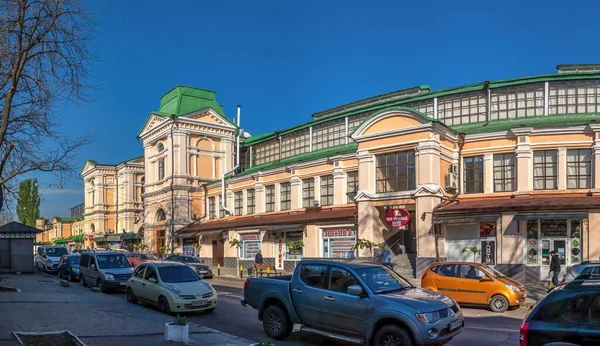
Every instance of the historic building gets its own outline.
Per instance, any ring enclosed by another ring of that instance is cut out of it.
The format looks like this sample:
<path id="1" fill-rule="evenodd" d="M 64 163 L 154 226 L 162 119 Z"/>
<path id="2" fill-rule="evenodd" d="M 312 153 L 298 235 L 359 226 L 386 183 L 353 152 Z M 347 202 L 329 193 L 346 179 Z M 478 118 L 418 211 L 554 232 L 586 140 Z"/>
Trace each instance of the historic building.
<path id="1" fill-rule="evenodd" d="M 86 185 L 86 230 L 97 237 L 100 231 L 143 228 L 144 243 L 153 251 L 189 252 L 192 243 L 201 244 L 200 256 L 210 263 L 228 266 L 249 265 L 260 248 L 266 262 L 290 271 L 301 257 L 347 257 L 359 238 L 392 250 L 398 268 L 410 268 L 417 276 L 435 259 L 482 261 L 522 281 L 536 281 L 547 276 L 550 250 L 557 250 L 565 267 L 600 256 L 600 196 L 600 149 L 600 73 L 597 65 L 560 65 L 556 74 L 492 81 L 435 91 L 424 85 L 358 101 L 314 114 L 312 120 L 292 128 L 251 136 L 241 130 L 239 120 L 232 122 L 224 114 L 213 92 L 179 85 L 161 98 L 159 110 L 151 113 L 139 136 L 144 148 L 143 162 L 137 160 L 135 168 L 144 172 L 129 181 L 143 189 L 138 203 L 143 200 L 143 217 L 137 223 L 120 226 L 117 197 L 107 190 L 116 184 L 115 171 L 89 161 L 82 174 Z M 371 248 L 360 249 L 359 256 L 371 256 Z M 474 254 L 469 248 L 481 249 Z"/>

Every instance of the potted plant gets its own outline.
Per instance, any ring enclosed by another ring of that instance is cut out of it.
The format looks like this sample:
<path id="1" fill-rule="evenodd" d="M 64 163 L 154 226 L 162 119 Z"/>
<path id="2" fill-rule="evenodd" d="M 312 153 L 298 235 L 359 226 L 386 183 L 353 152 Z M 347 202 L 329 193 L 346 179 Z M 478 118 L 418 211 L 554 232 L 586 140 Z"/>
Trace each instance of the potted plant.
<path id="1" fill-rule="evenodd" d="M 161 246 L 159 249 L 160 254 L 163 256 L 164 256 L 169 253 L 171 249 L 167 246 Z"/>
<path id="2" fill-rule="evenodd" d="M 286 245 L 288 249 L 288 253 L 292 256 L 295 262 L 295 267 L 297 264 L 297 262 L 299 258 L 299 256 L 302 256 L 302 252 L 304 245 L 303 240 L 299 239 L 301 240 L 291 241 L 287 241 Z"/>
<path id="3" fill-rule="evenodd" d="M 373 247 L 377 246 L 377 244 L 376 244 L 371 241 L 366 239 L 362 239 L 358 238 L 356 243 L 353 249 L 357 252 L 357 256 L 358 258 L 358 249 L 367 249 L 370 251 L 371 259 L 373 256 Z"/>
<path id="4" fill-rule="evenodd" d="M 138 252 L 142 252 L 142 251 L 147 249 L 148 248 L 145 244 L 139 243 L 135 244 L 135 248 Z"/>
<path id="5" fill-rule="evenodd" d="M 165 335 L 164 337 L 166 341 L 184 342 L 185 343 L 189 341 L 189 325 L 187 324 L 186 317 L 182 317 L 178 314 L 177 316 L 173 318 L 173 322 L 169 322 L 165 324 Z"/>
<path id="6" fill-rule="evenodd" d="M 481 254 L 481 249 L 478 247 L 466 247 L 462 249 L 462 253 L 464 253 L 471 252 L 473 255 L 473 262 L 476 262 L 476 256 L 480 254 Z"/>

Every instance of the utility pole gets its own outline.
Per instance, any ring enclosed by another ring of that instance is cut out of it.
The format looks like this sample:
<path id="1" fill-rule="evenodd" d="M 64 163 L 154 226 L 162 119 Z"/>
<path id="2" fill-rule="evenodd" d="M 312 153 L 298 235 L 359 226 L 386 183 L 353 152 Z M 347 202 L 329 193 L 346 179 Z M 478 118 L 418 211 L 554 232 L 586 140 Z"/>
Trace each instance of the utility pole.
<path id="1" fill-rule="evenodd" d="M 175 164 L 174 147 L 174 129 L 177 124 L 177 117 L 175 114 L 171 114 L 171 120 L 174 122 L 171 125 L 170 138 L 171 136 L 171 177 L 170 181 L 171 197 L 171 211 L 170 240 L 170 250 L 172 255 L 174 253 L 173 244 L 174 246 L 175 224 L 175 218 L 174 211 L 175 213 L 174 202 L 175 201 L 174 194 L 174 168 Z"/>

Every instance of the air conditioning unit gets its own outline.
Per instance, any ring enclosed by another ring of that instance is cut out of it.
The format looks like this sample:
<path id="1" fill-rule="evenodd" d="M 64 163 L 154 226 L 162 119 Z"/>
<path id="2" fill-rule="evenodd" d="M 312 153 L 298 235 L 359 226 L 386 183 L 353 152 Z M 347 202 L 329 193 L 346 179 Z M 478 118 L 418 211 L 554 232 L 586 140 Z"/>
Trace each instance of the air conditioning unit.
<path id="1" fill-rule="evenodd" d="M 450 173 L 454 174 L 458 174 L 458 164 L 451 164 L 450 169 L 449 168 Z"/>
<path id="2" fill-rule="evenodd" d="M 445 189 L 448 191 L 452 190 L 456 191 L 458 188 L 458 175 L 454 173 L 449 173 L 445 175 Z"/>

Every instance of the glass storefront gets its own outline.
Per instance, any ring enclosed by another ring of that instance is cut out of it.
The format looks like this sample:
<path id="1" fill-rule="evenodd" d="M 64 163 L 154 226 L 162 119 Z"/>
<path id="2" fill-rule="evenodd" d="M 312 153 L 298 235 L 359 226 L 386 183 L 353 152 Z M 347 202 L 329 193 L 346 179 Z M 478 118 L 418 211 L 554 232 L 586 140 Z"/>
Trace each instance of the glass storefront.
<path id="1" fill-rule="evenodd" d="M 240 241 L 243 243 L 240 249 L 241 253 L 240 259 L 245 259 L 254 260 L 256 255 L 260 249 L 261 245 L 260 238 L 260 233 L 252 233 L 248 234 L 240 234 Z"/>
<path id="2" fill-rule="evenodd" d="M 322 229 L 323 249 L 323 257 L 328 258 L 348 258 L 353 250 L 353 248 L 356 243 L 356 229 L 353 227 L 348 227 L 344 228 L 338 228 Z"/>

